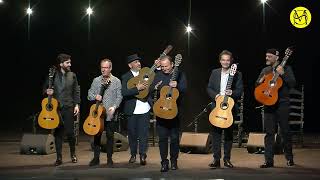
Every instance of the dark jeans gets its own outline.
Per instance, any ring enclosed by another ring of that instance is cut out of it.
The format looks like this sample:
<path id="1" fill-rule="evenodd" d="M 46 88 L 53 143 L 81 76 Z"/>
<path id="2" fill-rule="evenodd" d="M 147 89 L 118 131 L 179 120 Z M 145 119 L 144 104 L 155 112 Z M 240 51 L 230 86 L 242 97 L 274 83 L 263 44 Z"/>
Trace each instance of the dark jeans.
<path id="1" fill-rule="evenodd" d="M 265 118 L 264 123 L 266 134 L 264 141 L 265 145 L 265 161 L 268 162 L 273 162 L 274 152 L 274 148 L 273 148 L 275 140 L 276 126 L 278 123 L 280 127 L 280 131 L 284 149 L 285 156 L 287 160 L 292 160 L 293 158 L 292 149 L 291 134 L 289 128 L 288 120 L 289 116 L 289 103 L 287 102 L 283 102 L 281 103 L 271 107 L 266 107 L 264 113 L 265 111 L 264 118 Z"/>
<path id="2" fill-rule="evenodd" d="M 74 112 L 74 108 L 72 107 L 64 107 L 60 109 L 60 122 L 59 126 L 55 129 L 54 133 L 57 158 L 62 158 L 62 148 L 64 132 L 66 133 L 70 148 L 70 154 L 73 155 L 75 154 L 75 143 L 74 124 L 74 119 L 75 121 Z"/>
<path id="3" fill-rule="evenodd" d="M 212 132 L 213 144 L 213 158 L 216 160 L 220 160 L 221 158 L 221 147 L 222 133 L 224 130 L 224 155 L 223 159 L 226 160 L 230 160 L 231 156 L 231 152 L 233 140 L 233 126 L 231 126 L 228 128 L 223 129 L 218 127 L 213 126 Z"/>
<path id="4" fill-rule="evenodd" d="M 168 153 L 168 146 L 169 136 L 170 138 L 170 158 L 171 162 L 173 161 L 177 161 L 179 153 L 179 132 L 180 132 L 178 124 L 176 119 L 174 120 L 169 120 L 158 118 L 157 119 L 157 131 L 159 138 L 159 147 L 161 159 L 161 162 L 166 162 L 169 160 L 167 159 Z"/>
<path id="5" fill-rule="evenodd" d="M 131 155 L 135 155 L 137 154 L 138 142 L 139 140 L 139 154 L 142 155 L 146 155 L 146 154 L 148 147 L 148 137 L 149 131 L 150 117 L 150 113 L 148 112 L 144 114 L 135 114 L 128 116 L 127 121 L 128 137 L 131 154 Z"/>
<path id="6" fill-rule="evenodd" d="M 107 157 L 110 158 L 112 157 L 113 151 L 114 137 L 115 125 L 114 121 L 105 121 L 104 124 L 104 129 L 106 132 L 106 138 L 107 140 L 106 145 Z M 101 135 L 102 135 L 101 133 L 94 136 L 94 156 L 95 158 L 99 158 L 101 146 Z"/>

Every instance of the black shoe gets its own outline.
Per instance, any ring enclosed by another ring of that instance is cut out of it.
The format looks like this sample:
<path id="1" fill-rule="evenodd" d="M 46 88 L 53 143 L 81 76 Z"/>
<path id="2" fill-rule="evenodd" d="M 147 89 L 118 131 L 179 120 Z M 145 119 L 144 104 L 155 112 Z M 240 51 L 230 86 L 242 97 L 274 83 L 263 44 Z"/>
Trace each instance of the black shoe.
<path id="1" fill-rule="evenodd" d="M 163 161 L 165 162 L 161 162 L 161 167 L 160 172 L 168 172 L 169 170 L 169 165 L 168 161 Z"/>
<path id="2" fill-rule="evenodd" d="M 107 161 L 107 166 L 109 167 L 113 167 L 113 162 L 112 158 L 108 158 Z"/>
<path id="3" fill-rule="evenodd" d="M 71 159 L 72 163 L 77 163 L 78 160 L 77 159 L 76 155 L 74 153 L 72 156 L 71 154 Z"/>
<path id="4" fill-rule="evenodd" d="M 177 161 L 171 161 L 171 170 L 178 170 L 178 168 Z"/>
<path id="5" fill-rule="evenodd" d="M 260 168 L 269 168 L 274 167 L 273 163 L 269 162 L 265 162 L 264 164 L 260 165 Z"/>
<path id="6" fill-rule="evenodd" d="M 94 158 L 90 161 L 89 166 L 96 166 L 100 164 L 100 162 L 99 158 Z"/>
<path id="7" fill-rule="evenodd" d="M 136 161 L 136 155 L 131 155 L 130 160 L 129 158 L 129 163 L 135 163 Z"/>
<path id="8" fill-rule="evenodd" d="M 213 160 L 213 162 L 208 165 L 209 167 L 213 168 L 217 168 L 221 167 L 220 164 L 220 160 Z"/>
<path id="9" fill-rule="evenodd" d="M 54 164 L 56 166 L 60 166 L 62 163 L 62 159 L 61 158 L 57 158 L 57 159 Z"/>
<path id="10" fill-rule="evenodd" d="M 147 155 L 140 155 L 140 164 L 142 165 L 146 165 L 147 162 L 146 161 Z"/>
<path id="11" fill-rule="evenodd" d="M 230 160 L 224 160 L 224 166 L 229 168 L 233 168 L 234 167 L 232 163 L 231 164 Z"/>
<path id="12" fill-rule="evenodd" d="M 287 161 L 287 166 L 294 166 L 295 164 L 293 160 L 293 159 Z"/>

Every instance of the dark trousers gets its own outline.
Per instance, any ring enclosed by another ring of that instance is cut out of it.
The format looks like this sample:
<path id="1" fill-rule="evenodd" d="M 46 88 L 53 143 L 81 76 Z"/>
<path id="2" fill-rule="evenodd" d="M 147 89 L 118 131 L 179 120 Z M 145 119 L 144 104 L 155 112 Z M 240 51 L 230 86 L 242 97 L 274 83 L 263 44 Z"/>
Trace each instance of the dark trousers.
<path id="1" fill-rule="evenodd" d="M 107 156 L 108 158 L 112 158 L 113 150 L 114 138 L 114 134 L 115 128 L 114 121 L 105 121 L 104 124 L 104 129 L 106 132 L 106 146 Z M 100 154 L 101 144 L 101 135 L 102 135 L 101 133 L 94 136 L 93 149 L 94 147 L 94 158 L 99 158 Z"/>
<path id="2" fill-rule="evenodd" d="M 168 161 L 167 157 L 168 155 L 168 147 L 169 137 L 170 139 L 170 158 L 171 162 L 176 161 L 177 161 L 179 153 L 179 134 L 180 130 L 179 129 L 178 120 L 167 120 L 165 119 L 157 118 L 157 131 L 159 138 L 159 147 L 161 159 L 162 164 L 163 163 L 167 163 Z"/>
<path id="3" fill-rule="evenodd" d="M 70 149 L 70 154 L 73 155 L 75 154 L 75 143 L 74 124 L 74 108 L 72 107 L 64 107 L 60 109 L 60 125 L 56 128 L 54 132 L 55 142 L 56 151 L 57 155 L 57 158 L 62 158 L 62 146 L 64 138 L 64 132 L 65 132 L 69 143 Z"/>
<path id="4" fill-rule="evenodd" d="M 226 160 L 230 160 L 231 156 L 231 152 L 233 140 L 233 126 L 231 126 L 228 128 L 223 129 L 218 127 L 213 126 L 212 132 L 213 144 L 213 158 L 216 160 L 220 160 L 221 158 L 221 149 L 222 133 L 224 130 L 224 155 L 223 159 Z"/>
<path id="5" fill-rule="evenodd" d="M 144 114 L 135 114 L 128 116 L 127 121 L 128 137 L 131 154 L 132 155 L 137 155 L 138 143 L 139 141 L 139 154 L 142 155 L 146 155 L 146 154 L 148 147 L 148 137 L 149 131 L 150 117 L 150 113 L 148 112 Z"/>
<path id="6" fill-rule="evenodd" d="M 276 126 L 278 124 L 279 124 L 282 141 L 284 149 L 285 156 L 287 160 L 292 160 L 293 158 L 292 149 L 291 134 L 289 128 L 288 120 L 289 116 L 289 103 L 287 102 L 283 102 L 281 103 L 271 107 L 265 107 L 265 111 L 264 118 L 265 118 L 264 123 L 266 134 L 264 141 L 265 145 L 265 161 L 268 162 L 273 162 L 274 152 L 274 148 L 273 148 L 275 140 Z"/>

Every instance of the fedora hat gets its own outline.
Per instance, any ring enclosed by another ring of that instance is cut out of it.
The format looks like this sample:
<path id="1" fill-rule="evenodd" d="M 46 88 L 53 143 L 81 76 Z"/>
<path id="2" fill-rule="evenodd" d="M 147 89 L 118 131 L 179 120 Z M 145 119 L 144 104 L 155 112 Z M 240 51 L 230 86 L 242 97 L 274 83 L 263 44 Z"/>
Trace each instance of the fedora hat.
<path id="1" fill-rule="evenodd" d="M 128 64 L 132 62 L 133 61 L 137 60 L 141 60 L 141 59 L 137 54 L 133 54 L 127 57 L 127 62 Z"/>

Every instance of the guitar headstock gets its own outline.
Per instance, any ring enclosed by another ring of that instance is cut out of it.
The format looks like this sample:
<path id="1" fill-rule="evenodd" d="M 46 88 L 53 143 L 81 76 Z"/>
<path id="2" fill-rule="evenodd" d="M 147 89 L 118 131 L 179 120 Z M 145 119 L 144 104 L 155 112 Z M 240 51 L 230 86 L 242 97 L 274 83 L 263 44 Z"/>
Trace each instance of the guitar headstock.
<path id="1" fill-rule="evenodd" d="M 56 67 L 54 66 L 50 68 L 49 69 L 49 78 L 53 78 L 54 75 L 56 71 Z"/>
<path id="2" fill-rule="evenodd" d="M 182 60 L 182 55 L 181 54 L 177 54 L 175 57 L 175 62 L 174 66 L 179 66 L 181 64 Z"/>
<path id="3" fill-rule="evenodd" d="M 164 51 L 163 51 L 162 55 L 167 55 L 173 48 L 173 46 L 172 45 L 168 45 Z"/>
<path id="4" fill-rule="evenodd" d="M 230 68 L 230 70 L 229 74 L 232 76 L 234 76 L 237 70 L 237 64 L 232 64 Z"/>
<path id="5" fill-rule="evenodd" d="M 285 51 L 285 56 L 287 56 L 287 57 L 291 56 L 293 51 L 293 47 L 288 47 Z"/>
<path id="6" fill-rule="evenodd" d="M 102 80 L 101 84 L 104 86 L 108 86 L 111 82 L 110 78 L 102 78 L 101 82 Z"/>

